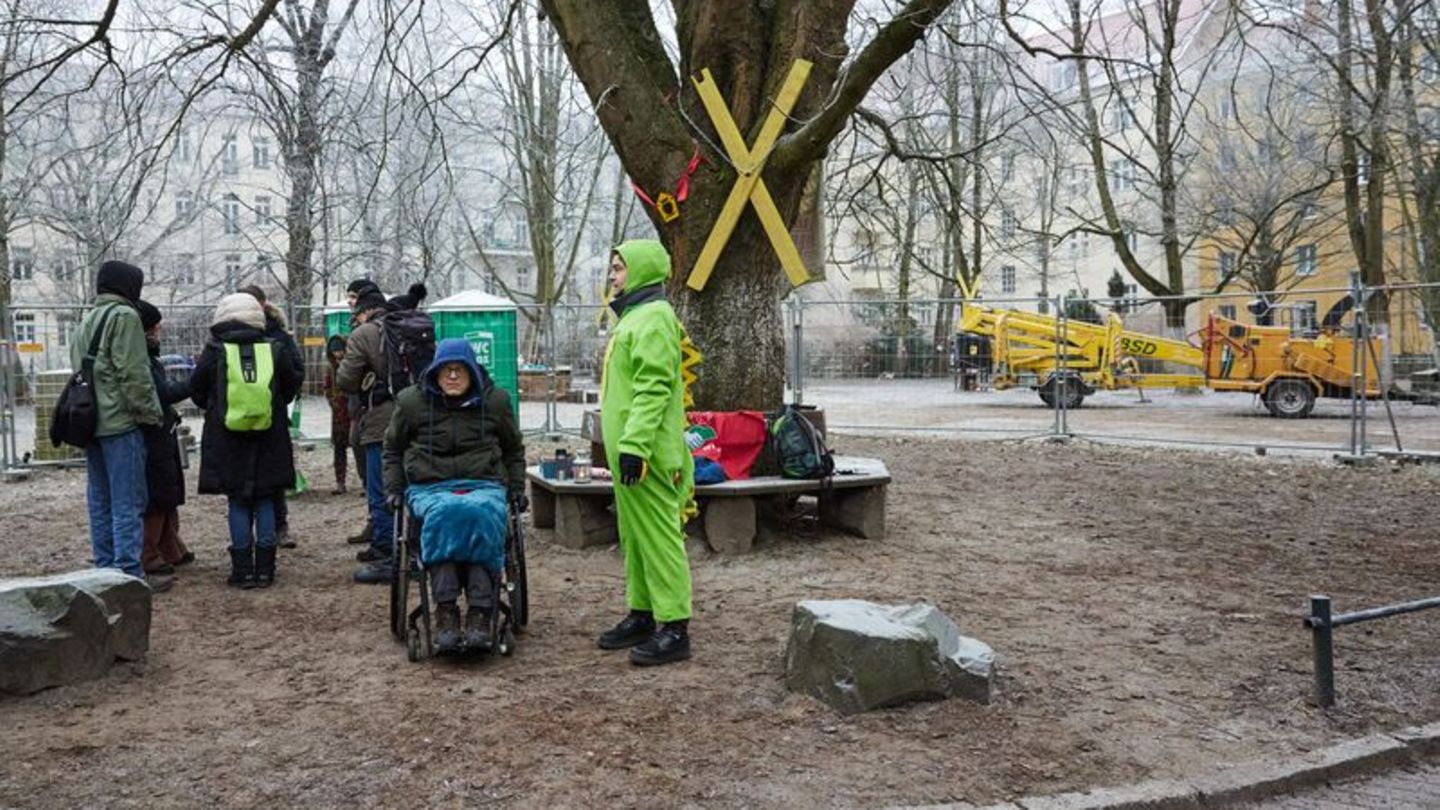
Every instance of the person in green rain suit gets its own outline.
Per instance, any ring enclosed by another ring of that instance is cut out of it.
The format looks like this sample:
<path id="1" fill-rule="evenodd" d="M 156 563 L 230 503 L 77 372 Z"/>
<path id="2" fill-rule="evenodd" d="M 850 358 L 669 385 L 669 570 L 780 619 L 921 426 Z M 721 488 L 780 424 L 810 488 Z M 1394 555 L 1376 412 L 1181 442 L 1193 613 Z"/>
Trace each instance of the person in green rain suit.
<path id="1" fill-rule="evenodd" d="M 659 241 L 632 239 L 614 248 L 610 263 L 611 307 L 620 317 L 606 349 L 601 394 L 602 428 L 606 455 L 615 483 L 615 498 L 626 579 L 627 617 L 599 637 L 599 647 L 609 650 L 631 647 L 630 660 L 637 665 L 658 665 L 690 658 L 691 579 L 683 529 L 684 515 L 693 497 L 693 461 L 685 442 L 684 385 L 681 374 L 683 327 L 665 296 L 664 283 L 671 273 L 670 257 Z"/>

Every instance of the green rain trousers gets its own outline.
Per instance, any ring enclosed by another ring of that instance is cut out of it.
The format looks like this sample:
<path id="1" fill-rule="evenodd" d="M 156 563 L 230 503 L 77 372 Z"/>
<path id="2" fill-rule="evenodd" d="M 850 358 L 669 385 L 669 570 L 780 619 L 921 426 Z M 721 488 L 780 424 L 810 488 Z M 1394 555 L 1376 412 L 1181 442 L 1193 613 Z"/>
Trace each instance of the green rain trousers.
<path id="1" fill-rule="evenodd" d="M 681 375 L 681 342 L 684 332 L 670 304 L 655 290 L 645 290 L 663 283 L 670 273 L 669 257 L 658 241 L 635 239 L 614 249 L 627 265 L 626 285 L 615 305 L 621 315 L 607 347 L 602 380 L 602 429 L 607 459 L 613 476 L 619 531 L 625 564 L 627 605 L 633 610 L 651 611 L 659 623 L 683 620 L 691 617 L 691 581 L 683 528 L 684 512 L 693 495 L 693 461 L 684 441 L 684 385 Z M 620 483 L 620 454 L 636 455 L 646 461 L 647 472 L 639 483 L 627 486 Z"/>

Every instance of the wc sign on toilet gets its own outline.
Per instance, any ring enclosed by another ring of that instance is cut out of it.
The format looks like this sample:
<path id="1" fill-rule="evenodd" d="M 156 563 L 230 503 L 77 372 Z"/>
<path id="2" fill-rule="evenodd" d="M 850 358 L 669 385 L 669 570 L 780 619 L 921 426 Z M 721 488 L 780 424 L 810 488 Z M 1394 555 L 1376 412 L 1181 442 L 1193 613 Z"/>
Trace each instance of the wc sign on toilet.
<path id="1" fill-rule="evenodd" d="M 491 368 L 492 364 L 494 341 L 494 333 L 486 331 L 474 331 L 466 333 L 463 337 L 470 345 L 475 354 L 478 363 L 487 368 Z"/>

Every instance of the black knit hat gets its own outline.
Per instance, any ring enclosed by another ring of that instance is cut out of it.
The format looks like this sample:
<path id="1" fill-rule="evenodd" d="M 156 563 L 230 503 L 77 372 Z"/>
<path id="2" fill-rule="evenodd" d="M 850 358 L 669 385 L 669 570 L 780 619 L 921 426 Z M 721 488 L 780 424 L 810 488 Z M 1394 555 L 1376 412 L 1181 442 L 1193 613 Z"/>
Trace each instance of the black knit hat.
<path id="1" fill-rule="evenodd" d="M 143 328 L 148 330 L 160 323 L 163 318 L 161 311 L 155 306 L 149 302 L 142 299 L 136 302 L 136 307 L 140 315 Z"/>
<path id="2" fill-rule="evenodd" d="M 428 290 L 424 284 L 417 282 L 409 287 L 406 294 L 396 296 L 390 299 L 386 306 L 390 311 L 400 311 L 416 309 L 428 294 Z"/>
<path id="3" fill-rule="evenodd" d="M 362 294 L 369 289 L 380 290 L 374 282 L 367 278 L 361 278 L 351 282 L 347 288 L 347 293 L 351 293 Z"/>
<path id="4" fill-rule="evenodd" d="M 348 339 L 343 335 L 339 334 L 334 334 L 327 340 L 326 349 L 327 353 L 344 352 L 348 345 Z"/>
<path id="5" fill-rule="evenodd" d="M 250 295 L 263 305 L 266 303 L 266 296 L 263 290 L 257 285 L 252 284 L 240 288 L 237 292 L 245 293 Z"/>
<path id="6" fill-rule="evenodd" d="M 387 301 L 384 295 L 372 284 L 370 287 L 360 292 L 356 302 L 355 309 L 356 312 L 364 312 L 376 309 L 381 309 L 386 308 Z"/>
<path id="7" fill-rule="evenodd" d="M 97 293 L 118 295 L 134 303 L 139 300 L 144 281 L 143 273 L 138 267 L 122 261 L 110 260 L 103 263 L 96 274 Z"/>

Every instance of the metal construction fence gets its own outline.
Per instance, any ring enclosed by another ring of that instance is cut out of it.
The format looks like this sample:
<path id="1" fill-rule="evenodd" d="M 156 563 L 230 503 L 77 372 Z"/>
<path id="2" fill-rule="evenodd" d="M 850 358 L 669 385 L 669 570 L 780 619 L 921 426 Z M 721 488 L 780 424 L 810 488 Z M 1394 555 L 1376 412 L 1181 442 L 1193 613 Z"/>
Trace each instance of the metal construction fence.
<path id="1" fill-rule="evenodd" d="M 1354 282 L 1331 288 L 1189 296 L 1184 299 L 1074 297 L 816 301 L 797 294 L 786 301 L 787 399 L 824 408 L 828 428 L 851 432 L 908 432 L 977 437 L 1071 436 L 1103 441 L 1366 455 L 1398 451 L 1440 453 L 1440 418 L 1435 329 L 1440 320 L 1440 284 L 1366 288 Z M 598 407 L 598 380 L 609 324 L 601 305 L 516 308 L 521 428 L 532 433 L 579 433 L 586 411 Z M 0 377 L 0 448 L 6 468 L 46 459 L 45 419 L 70 365 L 71 336 L 84 307 L 27 306 L 8 313 L 17 342 Z M 320 386 L 330 368 L 324 353 L 327 329 L 323 310 L 290 308 L 287 315 L 307 360 L 307 384 L 300 406 L 303 432 L 318 439 L 328 438 L 329 413 Z M 208 341 L 213 304 L 163 306 L 161 353 L 174 374 L 183 374 Z M 1259 366 L 1268 351 L 1292 367 L 1287 375 L 1307 379 L 1311 395 L 1296 387 L 1275 388 Z M 1234 322 L 1250 332 L 1215 336 L 1209 353 L 1202 350 L 1208 325 Z"/>

